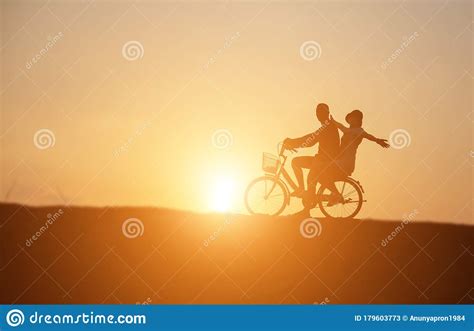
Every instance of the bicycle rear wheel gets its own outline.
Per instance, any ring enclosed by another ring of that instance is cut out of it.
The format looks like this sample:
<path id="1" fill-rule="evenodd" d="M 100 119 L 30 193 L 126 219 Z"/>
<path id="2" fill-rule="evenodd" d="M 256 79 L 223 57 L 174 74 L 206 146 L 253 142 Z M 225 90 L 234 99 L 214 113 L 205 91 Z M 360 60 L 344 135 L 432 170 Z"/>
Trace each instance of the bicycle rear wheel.
<path id="1" fill-rule="evenodd" d="M 245 204 L 247 209 L 250 214 L 255 214 L 276 216 L 282 213 L 288 203 L 289 195 L 285 185 L 277 178 L 269 176 L 262 176 L 254 180 L 249 184 L 245 193 Z"/>
<path id="2" fill-rule="evenodd" d="M 363 194 L 359 185 L 351 179 L 345 178 L 335 182 L 335 185 L 338 191 L 343 197 L 343 201 L 337 203 L 331 206 L 328 206 L 329 199 L 323 199 L 319 201 L 319 207 L 325 216 L 331 218 L 340 218 L 347 219 L 355 217 L 358 214 L 362 207 L 363 201 Z M 331 195 L 331 191 L 322 185 L 318 192 L 318 196 L 323 197 L 328 197 Z"/>

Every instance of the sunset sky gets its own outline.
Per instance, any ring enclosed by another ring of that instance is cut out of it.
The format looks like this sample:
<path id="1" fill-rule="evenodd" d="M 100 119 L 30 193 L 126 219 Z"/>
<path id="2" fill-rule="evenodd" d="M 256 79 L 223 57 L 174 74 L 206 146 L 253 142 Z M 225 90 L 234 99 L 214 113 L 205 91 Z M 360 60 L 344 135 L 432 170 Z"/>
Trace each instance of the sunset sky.
<path id="1" fill-rule="evenodd" d="M 364 112 L 364 129 L 387 140 L 392 132 L 402 132 L 406 142 L 387 150 L 367 141 L 360 146 L 354 177 L 362 182 L 368 200 L 359 217 L 399 219 L 418 209 L 418 220 L 472 222 L 472 1 L 318 1 L 310 2 L 276 1 L 221 2 L 129 1 L 1 1 L 1 123 L 0 128 L 1 200 L 37 205 L 69 203 L 75 205 L 148 205 L 208 212 L 228 203 L 230 212 L 243 212 L 243 193 L 250 180 L 262 174 L 261 152 L 276 153 L 277 143 L 287 137 L 297 137 L 319 128 L 313 112 L 317 103 L 327 102 L 333 116 L 341 121 L 350 110 L 359 109 Z M 226 202 L 218 202 L 223 195 L 230 195 Z M 301 154 L 315 154 L 314 147 Z M 314 49 L 305 50 L 308 41 Z"/>

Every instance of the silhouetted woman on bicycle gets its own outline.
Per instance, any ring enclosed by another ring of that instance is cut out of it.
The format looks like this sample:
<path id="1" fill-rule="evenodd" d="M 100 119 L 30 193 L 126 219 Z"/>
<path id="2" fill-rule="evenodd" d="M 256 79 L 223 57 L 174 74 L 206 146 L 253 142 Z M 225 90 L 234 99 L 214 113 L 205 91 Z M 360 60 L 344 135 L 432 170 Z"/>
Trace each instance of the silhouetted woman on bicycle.
<path id="1" fill-rule="evenodd" d="M 355 110 L 346 115 L 345 119 L 349 126 L 348 128 L 331 117 L 331 121 L 336 124 L 337 128 L 342 131 L 343 135 L 341 139 L 340 151 L 338 157 L 334 163 L 333 170 L 331 175 L 335 178 L 340 177 L 346 177 L 351 175 L 355 168 L 356 155 L 358 147 L 364 138 L 374 142 L 384 148 L 388 148 L 390 146 L 386 139 L 380 139 L 368 133 L 362 128 L 363 114 L 360 110 Z M 331 200 L 327 205 L 333 205 L 344 200 L 340 193 L 338 194 L 333 194 Z M 334 182 L 327 183 L 327 188 L 334 192 L 338 192 L 334 186 Z"/>

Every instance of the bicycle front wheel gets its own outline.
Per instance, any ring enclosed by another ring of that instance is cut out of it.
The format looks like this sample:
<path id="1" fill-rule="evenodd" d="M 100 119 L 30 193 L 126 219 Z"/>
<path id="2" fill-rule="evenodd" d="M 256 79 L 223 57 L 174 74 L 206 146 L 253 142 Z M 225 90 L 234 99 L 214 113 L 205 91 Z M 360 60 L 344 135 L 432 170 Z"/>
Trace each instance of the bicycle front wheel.
<path id="1" fill-rule="evenodd" d="M 255 215 L 253 214 L 276 216 L 282 213 L 288 203 L 289 195 L 287 190 L 283 183 L 277 178 L 269 176 L 264 176 L 255 179 L 249 184 L 245 193 L 245 204 L 247 209 L 250 214 Z"/>

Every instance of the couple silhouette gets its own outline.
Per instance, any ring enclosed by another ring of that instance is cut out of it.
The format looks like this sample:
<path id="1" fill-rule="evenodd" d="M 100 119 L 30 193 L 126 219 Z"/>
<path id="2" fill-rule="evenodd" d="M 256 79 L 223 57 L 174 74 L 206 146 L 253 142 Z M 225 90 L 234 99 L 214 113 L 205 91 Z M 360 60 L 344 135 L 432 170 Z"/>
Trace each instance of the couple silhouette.
<path id="1" fill-rule="evenodd" d="M 292 167 L 296 177 L 298 186 L 291 195 L 303 198 L 305 194 L 311 195 L 315 195 L 316 185 L 319 182 L 332 192 L 328 202 L 328 206 L 334 205 L 340 202 L 344 201 L 343 196 L 338 191 L 335 186 L 335 181 L 339 178 L 344 178 L 349 176 L 353 173 L 355 166 L 357 150 L 363 139 L 371 140 L 384 148 L 389 148 L 388 140 L 378 138 L 368 133 L 362 128 L 363 114 L 360 110 L 354 110 L 346 115 L 345 119 L 349 126 L 345 126 L 334 119 L 330 114 L 328 105 L 324 103 L 319 103 L 316 108 L 316 116 L 321 125 L 316 131 L 298 138 L 286 138 L 283 143 L 285 148 L 294 151 L 298 148 L 304 148 L 311 147 L 318 144 L 318 153 L 314 156 L 303 156 L 295 157 L 292 161 Z M 303 174 L 303 169 L 309 169 L 309 173 L 307 177 L 307 190 L 305 190 L 305 186 Z M 342 132 L 342 138 L 340 138 L 339 130 Z"/>

